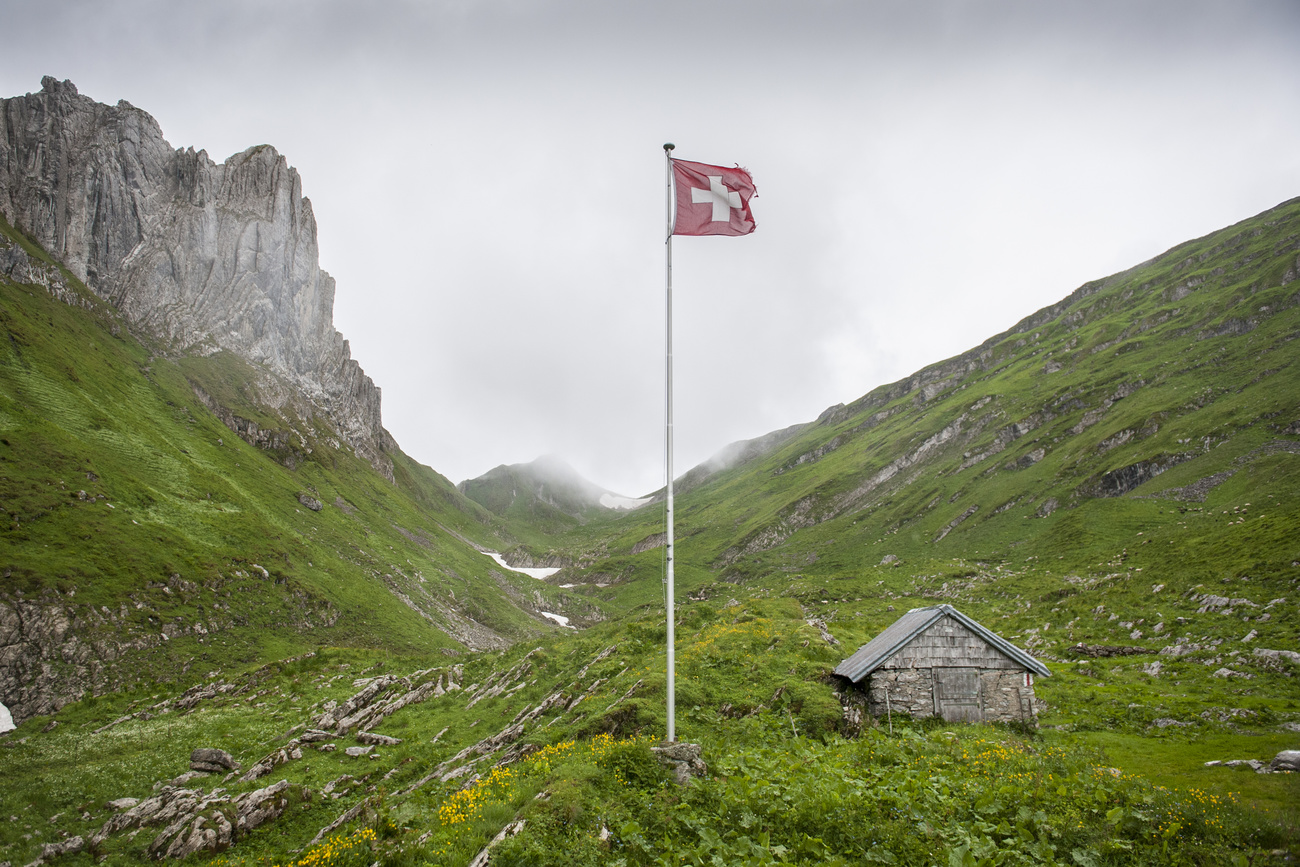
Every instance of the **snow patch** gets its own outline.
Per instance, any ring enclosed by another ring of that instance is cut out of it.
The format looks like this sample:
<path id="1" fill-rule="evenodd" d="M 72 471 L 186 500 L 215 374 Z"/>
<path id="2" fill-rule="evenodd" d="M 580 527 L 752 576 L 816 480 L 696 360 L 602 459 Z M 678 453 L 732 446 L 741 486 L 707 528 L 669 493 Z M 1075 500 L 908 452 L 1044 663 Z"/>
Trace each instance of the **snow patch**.
<path id="1" fill-rule="evenodd" d="M 553 620 L 562 627 L 577 630 L 569 622 L 569 618 L 559 614 L 541 611 L 542 616 Z"/>
<path id="2" fill-rule="evenodd" d="M 493 558 L 496 563 L 507 570 L 518 572 L 540 580 L 547 578 L 559 571 L 559 568 L 545 567 L 546 568 L 515 567 L 509 565 L 498 552 L 484 552 L 483 553 Z"/>
<path id="3" fill-rule="evenodd" d="M 10 711 L 3 703 L 0 703 L 0 733 L 3 733 L 14 730 L 16 726 Z M 561 625 L 567 625 L 567 621 Z"/>

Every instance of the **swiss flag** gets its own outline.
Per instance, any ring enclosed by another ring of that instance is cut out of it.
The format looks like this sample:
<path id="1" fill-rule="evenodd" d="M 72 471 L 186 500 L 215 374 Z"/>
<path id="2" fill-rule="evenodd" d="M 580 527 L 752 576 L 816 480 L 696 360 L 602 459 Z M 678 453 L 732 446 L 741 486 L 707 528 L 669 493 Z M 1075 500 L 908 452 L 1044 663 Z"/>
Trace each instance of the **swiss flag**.
<path id="1" fill-rule="evenodd" d="M 756 191 L 752 177 L 745 169 L 729 168 L 676 159 L 672 159 L 676 204 L 674 223 L 671 234 L 691 236 L 716 235 L 739 236 L 753 232 L 756 226 L 749 204 Z"/>

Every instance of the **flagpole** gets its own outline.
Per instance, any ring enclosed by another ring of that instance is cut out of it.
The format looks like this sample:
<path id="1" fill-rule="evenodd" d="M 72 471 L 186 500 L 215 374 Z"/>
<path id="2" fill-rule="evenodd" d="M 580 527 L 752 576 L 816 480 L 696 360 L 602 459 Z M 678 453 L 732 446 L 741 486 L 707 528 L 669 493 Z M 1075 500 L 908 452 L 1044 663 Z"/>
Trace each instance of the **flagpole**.
<path id="1" fill-rule="evenodd" d="M 675 654 L 674 549 L 673 446 L 673 353 L 672 330 L 672 240 L 674 209 L 672 160 L 671 153 L 675 146 L 666 142 L 663 146 L 666 159 L 668 233 L 666 243 L 666 330 L 665 428 L 666 494 L 666 556 L 667 688 L 667 743 L 675 743 Z"/>

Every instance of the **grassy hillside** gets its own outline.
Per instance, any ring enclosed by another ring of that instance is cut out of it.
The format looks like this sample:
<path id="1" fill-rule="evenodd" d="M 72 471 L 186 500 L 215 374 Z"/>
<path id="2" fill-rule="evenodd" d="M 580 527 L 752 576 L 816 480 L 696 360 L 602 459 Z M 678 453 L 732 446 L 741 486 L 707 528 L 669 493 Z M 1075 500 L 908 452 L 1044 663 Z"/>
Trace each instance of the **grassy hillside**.
<path id="1" fill-rule="evenodd" d="M 0 450 L 12 605 L 34 599 L 72 613 L 79 641 L 174 633 L 100 666 L 108 693 L 37 713 L 0 742 L 0 848 L 12 863 L 127 864 L 184 852 L 196 864 L 319 867 L 468 863 L 497 837 L 492 864 L 1284 864 L 1300 856 L 1300 777 L 1204 763 L 1270 757 L 1300 746 L 1300 666 L 1283 652 L 1300 650 L 1300 373 L 1300 200 L 1080 289 L 981 346 L 744 450 L 731 468 L 697 474 L 678 502 L 678 738 L 700 744 L 707 771 L 680 788 L 650 749 L 664 733 L 665 665 L 660 506 L 586 523 L 527 512 L 496 517 L 396 452 L 394 487 L 338 446 L 317 422 L 268 408 L 259 374 L 230 358 L 166 359 L 129 336 L 87 296 L 69 305 L 33 284 L 0 286 L 0 313 L 10 336 L 0 369 Z M 837 663 L 910 608 L 946 600 L 1048 663 L 1037 729 L 862 717 L 859 696 L 831 673 Z M 470 541 L 571 563 L 547 585 L 495 573 Z M 301 433 L 251 447 L 217 419 L 194 389 L 262 431 Z M 226 749 L 240 769 L 186 773 L 194 748 Z M 479 636 L 529 640 L 458 655 L 439 629 Z M 583 631 L 548 630 L 527 612 L 540 608 L 586 618 Z"/>
<path id="2" fill-rule="evenodd" d="M 546 456 L 527 464 L 501 465 L 477 478 L 461 482 L 457 487 L 461 493 L 493 514 L 500 517 L 514 536 L 507 561 L 517 565 L 565 566 L 574 564 L 572 553 L 553 550 L 551 540 L 577 528 L 591 524 L 606 525 L 618 518 L 620 512 L 602 504 L 601 498 L 612 494 L 580 476 L 571 466 L 555 456 Z"/>
<path id="3" fill-rule="evenodd" d="M 1184 246 L 1129 271 L 1088 285 L 971 351 L 829 411 L 775 448 L 709 478 L 678 499 L 678 562 L 688 590 L 760 582 L 784 590 L 810 578 L 875 583 L 902 570 L 919 591 L 949 579 L 945 595 L 983 603 L 989 595 L 989 573 L 1012 594 L 1034 587 L 1072 598 L 1103 585 L 1165 585 L 1165 600 L 1202 583 L 1206 592 L 1247 583 L 1264 604 L 1294 591 L 1300 552 L 1296 527 L 1300 439 L 1300 281 L 1300 200 Z M 646 508 L 610 527 L 576 530 L 564 541 L 576 550 L 607 549 L 609 556 L 585 570 L 568 570 L 554 580 L 612 584 L 593 594 L 615 605 L 634 606 L 656 600 L 663 550 L 651 547 L 662 528 L 661 508 Z"/>
<path id="4" fill-rule="evenodd" d="M 33 264 L 31 285 L 0 280 L 0 550 L 0 603 L 7 605 L 10 652 L 24 658 L 3 698 L 20 718 L 85 693 L 187 676 L 238 660 L 259 661 L 323 644 L 382 647 L 403 651 L 497 646 L 553 628 L 537 611 L 569 612 L 580 619 L 591 604 L 568 605 L 565 593 L 497 568 L 473 546 L 498 547 L 494 519 L 437 474 L 393 449 L 395 486 L 341 444 L 327 424 L 290 400 L 273 409 L 264 394 L 284 385 L 227 352 L 202 358 L 172 357 L 131 334 L 113 312 L 11 227 L 2 224 L 4 252 L 22 250 Z"/>
<path id="5" fill-rule="evenodd" d="M 789 599 L 755 599 L 732 605 L 690 605 L 679 630 L 679 734 L 701 746 L 706 772 L 680 788 L 650 750 L 663 729 L 663 622 L 652 614 L 465 659 L 459 671 L 446 658 L 331 650 L 242 672 L 212 671 L 204 687 L 185 694 L 138 692 L 83 702 L 27 723 L 0 746 L 8 784 L 0 795 L 0 811 L 19 818 L 0 825 L 0 845 L 20 863 L 80 837 L 59 864 L 136 864 L 229 821 L 232 839 L 190 857 L 214 865 L 466 864 L 503 830 L 492 864 L 1279 864 L 1295 853 L 1300 790 L 1294 775 L 1260 775 L 1199 767 L 1176 787 L 1139 775 L 1118 761 L 1138 731 L 1121 723 L 1102 740 L 1057 728 L 1028 732 L 996 727 L 891 721 L 856 725 L 841 704 L 850 700 L 827 674 L 841 656 Z M 398 741 L 350 756 L 369 736 L 321 721 L 336 706 L 377 708 L 411 695 L 418 698 L 367 726 Z M 191 749 L 219 746 L 242 764 L 235 773 L 186 773 Z M 275 784 L 283 795 L 257 827 L 240 830 L 238 804 Z M 1163 767 L 1178 767 L 1167 739 L 1144 738 Z M 1260 735 L 1249 758 L 1277 749 L 1281 737 Z M 1218 733 L 1193 748 L 1202 752 L 1222 744 Z"/>

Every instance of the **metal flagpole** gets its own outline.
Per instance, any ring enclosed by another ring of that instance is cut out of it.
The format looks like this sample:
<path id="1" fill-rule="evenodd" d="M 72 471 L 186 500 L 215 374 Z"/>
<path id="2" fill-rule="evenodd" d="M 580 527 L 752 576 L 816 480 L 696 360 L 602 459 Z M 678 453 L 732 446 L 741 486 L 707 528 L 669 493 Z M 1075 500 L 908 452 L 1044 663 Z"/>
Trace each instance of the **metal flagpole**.
<path id="1" fill-rule="evenodd" d="M 663 146 L 666 155 L 668 232 L 666 244 L 666 353 L 665 452 L 667 481 L 666 490 L 666 577 L 667 663 L 667 743 L 675 743 L 675 689 L 674 518 L 673 479 L 673 354 L 672 331 L 672 237 L 674 214 L 673 177 L 671 152 L 676 145 L 666 142 Z"/>

